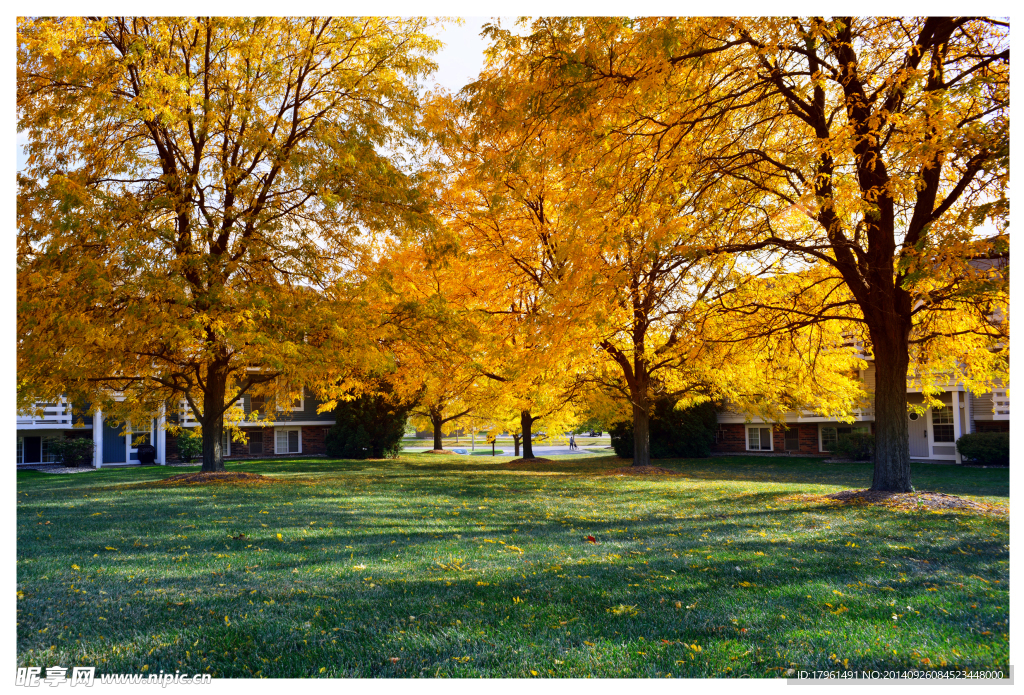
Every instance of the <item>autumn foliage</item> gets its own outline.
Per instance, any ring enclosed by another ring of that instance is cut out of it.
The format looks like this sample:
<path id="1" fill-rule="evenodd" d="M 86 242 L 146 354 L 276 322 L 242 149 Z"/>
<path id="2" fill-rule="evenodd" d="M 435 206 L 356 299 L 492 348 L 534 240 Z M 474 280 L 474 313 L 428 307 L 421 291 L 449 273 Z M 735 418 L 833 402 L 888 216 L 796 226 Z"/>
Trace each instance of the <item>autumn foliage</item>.
<path id="1" fill-rule="evenodd" d="M 1008 379 L 1009 24 L 991 18 L 547 18 L 487 26 L 488 60 L 482 74 L 458 94 L 416 92 L 437 45 L 421 19 L 32 19 L 19 22 L 18 118 L 29 139 L 27 169 L 18 177 L 19 400 L 71 392 L 127 419 L 182 399 L 204 428 L 204 469 L 219 468 L 222 423 L 243 392 L 284 400 L 305 382 L 329 405 L 385 374 L 400 398 L 416 403 L 413 421 L 440 434 L 462 425 L 515 433 L 530 459 L 533 430 L 568 430 L 585 414 L 632 422 L 635 466 L 650 464 L 649 421 L 657 403 L 722 404 L 775 423 L 805 412 L 844 420 L 873 407 L 876 433 L 874 489 L 910 491 L 907 378 L 931 399 L 951 380 L 980 393 Z M 868 359 L 877 369 L 873 392 L 855 377 Z M 415 165 L 403 166 L 398 152 L 416 152 Z"/>

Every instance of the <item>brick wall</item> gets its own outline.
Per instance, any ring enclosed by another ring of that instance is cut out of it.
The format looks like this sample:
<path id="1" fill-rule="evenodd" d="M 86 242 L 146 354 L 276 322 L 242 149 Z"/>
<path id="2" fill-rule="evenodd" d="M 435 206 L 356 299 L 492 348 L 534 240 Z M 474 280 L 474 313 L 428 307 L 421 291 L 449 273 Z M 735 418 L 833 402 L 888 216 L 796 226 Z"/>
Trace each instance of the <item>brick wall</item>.
<path id="1" fill-rule="evenodd" d="M 240 442 L 232 439 L 231 444 L 231 455 L 225 458 L 231 460 L 255 457 L 274 456 L 274 430 L 272 426 L 260 429 L 250 428 L 242 428 L 247 435 L 244 441 Z M 168 462 L 178 462 L 182 461 L 177 449 L 177 437 L 168 432 L 166 436 L 166 452 Z M 263 453 L 252 454 L 250 451 L 248 434 L 262 434 L 263 446 Z M 302 428 L 304 438 L 306 428 Z M 198 458 L 192 461 L 197 462 Z"/>
<path id="2" fill-rule="evenodd" d="M 746 426 L 741 423 L 719 424 L 717 441 L 710 449 L 715 452 L 741 452 L 755 454 L 760 452 L 747 452 Z M 790 429 L 796 429 L 798 434 L 799 446 L 798 452 L 802 454 L 823 454 L 818 449 L 818 428 L 816 424 L 795 424 L 790 424 Z M 773 452 L 778 453 L 787 451 L 785 444 L 786 432 L 781 426 L 773 426 Z"/>
<path id="3" fill-rule="evenodd" d="M 719 424 L 716 441 L 712 446 L 710 450 L 718 452 L 742 452 L 746 451 L 746 437 L 745 426 L 742 424 L 731 423 L 729 424 Z"/>
<path id="4" fill-rule="evenodd" d="M 304 426 L 302 429 L 302 450 L 303 454 L 318 455 L 322 455 L 326 453 L 325 444 L 325 438 L 329 427 L 319 426 Z"/>
<path id="5" fill-rule="evenodd" d="M 275 457 L 275 431 L 274 427 L 254 428 L 247 427 L 242 429 L 247 435 L 245 440 L 241 442 L 232 439 L 231 446 L 231 455 L 225 458 L 231 460 L 250 458 Z M 325 455 L 325 438 L 330 426 L 302 426 L 302 455 Z M 177 447 L 177 437 L 167 432 L 166 439 L 166 450 L 168 462 L 181 462 Z M 262 435 L 263 453 L 251 453 L 248 439 L 251 434 Z M 281 457 L 289 454 L 280 454 Z"/>

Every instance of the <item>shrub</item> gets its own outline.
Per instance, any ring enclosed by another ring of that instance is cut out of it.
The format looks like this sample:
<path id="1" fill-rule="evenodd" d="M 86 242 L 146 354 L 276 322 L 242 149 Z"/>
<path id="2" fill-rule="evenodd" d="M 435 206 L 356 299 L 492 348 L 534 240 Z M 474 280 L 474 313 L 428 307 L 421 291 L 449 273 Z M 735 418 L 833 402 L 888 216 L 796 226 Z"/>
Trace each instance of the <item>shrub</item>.
<path id="1" fill-rule="evenodd" d="M 66 467 L 78 467 L 91 465 L 93 454 L 93 439 L 77 437 L 58 440 L 51 443 L 51 449 L 56 455 L 56 459 Z"/>
<path id="2" fill-rule="evenodd" d="M 844 459 L 860 461 L 873 459 L 875 450 L 875 439 L 873 434 L 862 432 L 856 432 L 847 436 L 843 436 L 832 446 L 831 451 L 834 457 Z"/>
<path id="3" fill-rule="evenodd" d="M 956 444 L 958 452 L 965 458 L 982 465 L 1009 465 L 1009 433 L 1003 432 L 981 432 L 983 433 L 966 434 L 960 437 Z"/>
<path id="4" fill-rule="evenodd" d="M 650 446 L 651 458 L 701 458 L 709 456 L 717 427 L 716 405 L 710 402 L 680 410 L 675 408 L 674 401 L 662 400 L 657 403 L 649 421 Z M 609 429 L 613 448 L 620 458 L 632 458 L 634 453 L 633 423 L 629 421 L 613 424 Z"/>
<path id="5" fill-rule="evenodd" d="M 360 396 L 350 401 L 340 401 L 333 411 L 336 423 L 327 433 L 325 441 L 326 455 L 330 458 L 362 459 L 369 458 L 396 458 L 401 450 L 401 441 L 405 431 L 408 415 L 414 404 L 400 402 L 391 394 L 389 386 L 381 386 L 382 393 Z"/>
<path id="6" fill-rule="evenodd" d="M 191 461 L 202 454 L 202 437 L 193 432 L 186 430 L 177 438 L 177 447 L 180 459 L 190 464 Z"/>

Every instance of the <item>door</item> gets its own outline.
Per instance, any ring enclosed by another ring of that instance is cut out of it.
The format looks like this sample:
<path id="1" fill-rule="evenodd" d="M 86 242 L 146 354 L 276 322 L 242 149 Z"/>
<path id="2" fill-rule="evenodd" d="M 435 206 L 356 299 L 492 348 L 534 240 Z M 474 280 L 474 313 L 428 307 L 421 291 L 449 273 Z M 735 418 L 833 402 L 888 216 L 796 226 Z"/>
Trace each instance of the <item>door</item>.
<path id="1" fill-rule="evenodd" d="M 126 463 L 126 437 L 122 435 L 120 425 L 108 422 L 104 422 L 103 427 L 103 463 Z"/>
<path id="2" fill-rule="evenodd" d="M 41 462 L 41 437 L 35 436 L 33 437 L 24 437 L 23 452 L 23 463 L 37 463 Z"/>
<path id="3" fill-rule="evenodd" d="M 909 454 L 911 458 L 930 458 L 928 431 L 928 416 L 930 411 L 926 410 L 924 414 L 910 413 L 908 426 L 909 436 Z"/>

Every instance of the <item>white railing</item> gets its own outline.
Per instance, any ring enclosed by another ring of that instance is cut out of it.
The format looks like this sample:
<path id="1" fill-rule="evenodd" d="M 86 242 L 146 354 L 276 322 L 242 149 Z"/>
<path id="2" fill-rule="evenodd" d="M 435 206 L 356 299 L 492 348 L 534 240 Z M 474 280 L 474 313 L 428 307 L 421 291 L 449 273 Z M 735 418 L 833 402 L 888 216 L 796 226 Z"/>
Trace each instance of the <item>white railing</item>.
<path id="1" fill-rule="evenodd" d="M 23 427 L 59 425 L 57 426 L 73 425 L 73 419 L 72 404 L 62 397 L 55 403 L 37 403 L 35 408 L 43 410 L 40 416 L 34 413 L 17 413 L 17 426 Z"/>
<path id="2" fill-rule="evenodd" d="M 181 399 L 179 402 L 179 410 L 178 412 L 179 424 L 183 426 L 194 426 L 198 424 L 198 422 L 195 418 L 192 410 L 185 399 Z"/>

